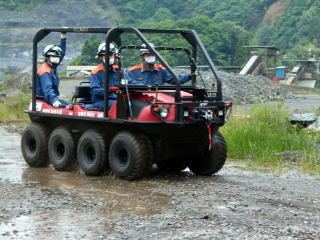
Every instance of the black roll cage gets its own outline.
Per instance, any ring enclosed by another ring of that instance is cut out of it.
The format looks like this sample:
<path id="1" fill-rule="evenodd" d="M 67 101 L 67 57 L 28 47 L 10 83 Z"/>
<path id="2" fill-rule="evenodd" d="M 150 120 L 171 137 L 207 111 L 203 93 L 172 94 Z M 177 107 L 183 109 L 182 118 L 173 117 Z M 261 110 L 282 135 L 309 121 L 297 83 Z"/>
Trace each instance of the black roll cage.
<path id="1" fill-rule="evenodd" d="M 33 55 L 32 62 L 33 66 L 32 75 L 32 111 L 36 111 L 36 91 L 37 65 L 38 43 L 49 34 L 53 32 L 92 33 L 106 33 L 106 52 L 107 56 L 111 53 L 109 46 L 110 42 L 114 42 L 121 48 L 121 34 L 126 33 L 131 33 L 136 35 L 156 57 L 160 62 L 172 75 L 176 81 L 175 92 L 175 99 L 176 103 L 181 103 L 181 96 L 180 92 L 182 88 L 179 79 L 170 66 L 160 54 L 158 53 L 157 48 L 153 47 L 142 33 L 153 34 L 161 33 L 166 34 L 179 34 L 192 46 L 191 57 L 192 60 L 191 65 L 191 70 L 193 74 L 196 69 L 195 62 L 197 58 L 197 51 L 199 49 L 208 63 L 211 70 L 214 75 L 217 82 L 217 90 L 216 95 L 213 99 L 212 96 L 209 100 L 222 101 L 222 97 L 221 80 L 217 73 L 217 70 L 212 61 L 202 42 L 194 30 L 168 30 L 148 29 L 126 28 L 121 28 L 117 27 L 113 28 L 98 28 L 76 27 L 65 27 L 61 28 L 44 28 L 39 30 L 33 38 Z M 110 69 L 107 67 L 105 75 L 104 94 L 104 100 L 105 106 L 108 106 L 109 88 L 110 74 L 109 76 Z M 108 108 L 105 108 L 103 117 L 108 118 Z M 109 66 L 109 58 L 106 58 L 106 65 Z M 192 76 L 192 81 L 194 84 L 195 78 L 194 73 Z M 142 85 L 137 88 L 143 89 Z M 132 85 L 131 89 L 134 89 Z"/>

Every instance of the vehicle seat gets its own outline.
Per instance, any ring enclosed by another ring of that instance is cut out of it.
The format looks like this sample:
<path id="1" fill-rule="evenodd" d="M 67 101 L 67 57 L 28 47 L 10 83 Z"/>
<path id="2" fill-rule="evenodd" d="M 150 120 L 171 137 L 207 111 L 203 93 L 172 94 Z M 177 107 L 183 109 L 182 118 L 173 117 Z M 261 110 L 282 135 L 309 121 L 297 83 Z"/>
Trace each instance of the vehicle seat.
<path id="1" fill-rule="evenodd" d="M 84 83 L 88 84 L 90 82 L 81 82 L 79 86 L 75 86 L 75 92 L 72 98 L 72 101 L 75 102 L 78 100 L 76 99 L 81 99 L 77 102 L 80 103 L 88 104 L 92 103 L 91 98 L 90 90 L 90 86 L 88 85 L 81 85 Z"/>

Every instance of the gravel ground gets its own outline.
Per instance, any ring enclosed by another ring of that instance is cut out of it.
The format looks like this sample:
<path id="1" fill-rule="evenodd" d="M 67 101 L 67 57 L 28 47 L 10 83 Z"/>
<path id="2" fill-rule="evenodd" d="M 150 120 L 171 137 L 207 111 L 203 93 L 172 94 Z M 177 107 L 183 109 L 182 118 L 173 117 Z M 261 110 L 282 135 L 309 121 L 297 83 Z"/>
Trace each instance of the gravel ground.
<path id="1" fill-rule="evenodd" d="M 2 137 L 0 151 L 0 239 L 133 239 L 260 239 L 295 239 L 320 239 L 320 187 L 319 180 L 311 176 L 301 173 L 292 168 L 285 170 L 279 175 L 248 170 L 243 163 L 229 160 L 224 168 L 217 175 L 209 177 L 197 177 L 186 171 L 176 175 L 155 175 L 140 181 L 129 182 L 115 179 L 111 176 L 89 177 L 76 172 L 71 173 L 59 172 L 49 168 L 29 168 L 24 162 L 19 150 L 20 134 L 9 132 L 1 125 L 0 132 Z"/>

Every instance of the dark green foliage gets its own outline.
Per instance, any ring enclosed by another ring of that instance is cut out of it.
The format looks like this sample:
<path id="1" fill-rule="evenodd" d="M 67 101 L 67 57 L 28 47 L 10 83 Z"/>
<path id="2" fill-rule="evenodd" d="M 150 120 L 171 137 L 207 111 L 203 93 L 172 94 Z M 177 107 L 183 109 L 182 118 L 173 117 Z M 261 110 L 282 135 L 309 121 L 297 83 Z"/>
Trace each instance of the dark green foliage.
<path id="1" fill-rule="evenodd" d="M 102 40 L 101 40 L 95 36 L 94 36 L 87 40 L 85 41 L 81 51 L 81 55 L 74 59 L 70 64 L 71 65 L 95 65 L 99 63 L 99 61 L 96 57 L 98 47 Z"/>
<path id="2" fill-rule="evenodd" d="M 244 44 L 273 45 L 279 47 L 282 53 L 295 52 L 311 43 L 320 38 L 320 4 L 320 0 L 307 0 L 303 1 L 291 0 L 284 2 L 286 4 L 285 13 L 273 16 L 275 20 L 272 25 L 266 25 L 262 20 L 269 7 L 279 0 L 230 0 L 226 1 L 214 0 L 170 0 L 154 1 L 111 0 L 113 3 L 118 5 L 123 17 L 122 24 L 134 26 L 146 26 L 158 28 L 195 28 L 199 34 L 208 36 L 208 31 L 216 31 L 216 34 L 222 34 L 225 36 L 215 37 L 215 41 L 204 40 L 205 44 L 215 61 L 220 64 L 227 63 L 237 64 L 243 59 L 242 50 L 238 49 L 241 45 L 240 42 Z M 209 18 L 211 24 L 203 25 L 197 21 L 199 17 L 205 17 Z M 255 36 L 252 41 L 246 42 L 245 40 L 250 33 Z M 242 27 L 239 32 L 234 32 L 238 27 Z M 235 35 L 239 35 L 236 40 L 231 38 Z M 320 48 L 318 41 L 314 47 Z M 229 28 L 224 28 L 227 21 Z M 297 55 L 308 55 L 302 52 Z M 218 31 L 223 28 L 225 32 Z M 236 46 L 237 51 L 233 50 Z"/>
<path id="3" fill-rule="evenodd" d="M 153 22 L 142 24 L 141 27 L 146 28 L 154 28 L 155 26 L 167 29 L 194 29 L 198 34 L 210 55 L 216 64 L 220 65 L 239 64 L 244 60 L 245 56 L 241 46 L 248 43 L 250 34 L 241 27 L 227 21 L 221 22 L 217 25 L 211 18 L 204 16 L 199 16 L 187 20 L 169 21 L 164 21 L 159 23 Z M 157 37 L 151 37 L 149 40 L 158 46 L 166 46 L 183 47 L 188 46 L 182 38 L 168 39 Z M 177 62 L 178 64 L 182 64 L 181 62 Z"/>
<path id="4" fill-rule="evenodd" d="M 308 49 L 307 46 L 312 43 L 315 48 L 320 48 L 319 41 L 316 40 L 320 38 L 320 0 L 309 0 L 301 1 L 289 0 L 287 5 L 286 12 L 282 15 L 280 15 L 272 26 L 264 26 L 258 30 L 257 37 L 257 41 L 262 44 L 266 44 L 278 46 L 284 53 L 295 52 L 296 57 L 297 55 L 307 57 L 308 53 L 303 50 L 303 48 Z M 299 54 L 298 51 L 302 51 Z"/>

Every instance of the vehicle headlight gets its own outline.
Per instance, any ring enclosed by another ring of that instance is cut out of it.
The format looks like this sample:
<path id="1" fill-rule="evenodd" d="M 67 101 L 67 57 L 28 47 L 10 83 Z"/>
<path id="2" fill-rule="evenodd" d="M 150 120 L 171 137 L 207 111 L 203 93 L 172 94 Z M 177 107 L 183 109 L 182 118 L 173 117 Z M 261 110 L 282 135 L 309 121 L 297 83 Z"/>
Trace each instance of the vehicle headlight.
<path id="1" fill-rule="evenodd" d="M 168 116 L 169 112 L 170 105 L 167 105 L 163 106 L 165 105 L 154 104 L 151 109 L 153 113 L 154 114 L 159 118 L 164 119 Z"/>
<path id="2" fill-rule="evenodd" d="M 169 112 L 169 109 L 166 107 L 163 106 L 159 108 L 159 114 L 161 118 L 166 118 Z"/>

